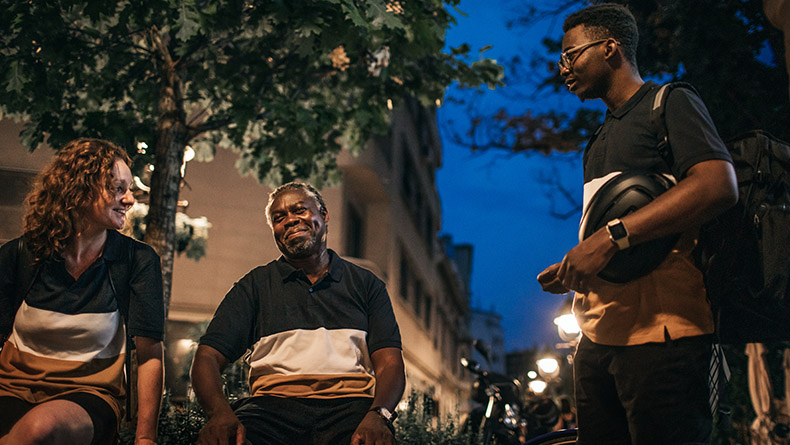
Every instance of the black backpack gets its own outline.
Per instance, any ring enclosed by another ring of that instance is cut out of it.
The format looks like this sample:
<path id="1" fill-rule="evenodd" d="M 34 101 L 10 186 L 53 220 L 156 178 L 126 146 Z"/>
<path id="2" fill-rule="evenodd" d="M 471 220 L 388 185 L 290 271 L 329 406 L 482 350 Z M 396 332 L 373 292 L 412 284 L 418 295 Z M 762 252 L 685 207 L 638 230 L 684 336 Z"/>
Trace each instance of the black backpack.
<path id="1" fill-rule="evenodd" d="M 790 340 L 790 188 L 790 145 L 761 130 L 754 130 L 728 141 L 726 145 L 733 159 L 738 184 L 739 200 L 733 208 L 701 227 L 697 252 L 697 262 L 704 273 L 707 292 L 715 317 L 717 333 L 721 343 L 729 344 L 781 340 Z M 668 139 L 665 120 L 665 101 L 670 91 L 677 87 L 693 89 L 690 85 L 678 82 L 663 85 L 656 95 L 651 113 L 651 123 L 659 134 L 658 150 L 670 166 L 672 161 L 671 143 Z"/>

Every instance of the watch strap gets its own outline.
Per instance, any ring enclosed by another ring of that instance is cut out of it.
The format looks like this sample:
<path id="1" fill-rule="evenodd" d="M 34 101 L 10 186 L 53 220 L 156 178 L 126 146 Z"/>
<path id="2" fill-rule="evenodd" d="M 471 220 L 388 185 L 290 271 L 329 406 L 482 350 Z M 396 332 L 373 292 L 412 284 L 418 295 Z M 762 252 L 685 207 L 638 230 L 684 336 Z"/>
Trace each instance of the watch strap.
<path id="1" fill-rule="evenodd" d="M 395 431 L 394 427 L 393 422 L 397 417 L 397 412 L 393 411 L 389 411 L 387 408 L 380 406 L 370 408 L 369 412 L 375 412 L 384 420 L 386 425 L 393 435 L 395 435 Z"/>

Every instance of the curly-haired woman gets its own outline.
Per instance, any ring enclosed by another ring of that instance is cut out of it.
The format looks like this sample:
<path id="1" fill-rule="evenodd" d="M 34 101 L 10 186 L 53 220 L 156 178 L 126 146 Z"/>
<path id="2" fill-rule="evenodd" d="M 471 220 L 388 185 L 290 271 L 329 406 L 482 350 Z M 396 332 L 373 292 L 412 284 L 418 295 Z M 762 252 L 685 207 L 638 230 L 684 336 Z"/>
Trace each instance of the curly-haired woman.
<path id="1" fill-rule="evenodd" d="M 134 199 L 130 190 L 132 179 L 127 152 L 115 144 L 99 139 L 78 139 L 67 144 L 41 173 L 28 197 L 23 236 L 0 247 L 0 335 L 3 339 L 0 363 L 0 445 L 34 443 L 102 444 L 115 442 L 126 395 L 124 369 L 131 337 L 137 350 L 138 370 L 138 416 L 136 443 L 154 443 L 161 397 L 163 375 L 161 343 L 164 323 L 159 256 L 150 247 L 119 234 Z"/>

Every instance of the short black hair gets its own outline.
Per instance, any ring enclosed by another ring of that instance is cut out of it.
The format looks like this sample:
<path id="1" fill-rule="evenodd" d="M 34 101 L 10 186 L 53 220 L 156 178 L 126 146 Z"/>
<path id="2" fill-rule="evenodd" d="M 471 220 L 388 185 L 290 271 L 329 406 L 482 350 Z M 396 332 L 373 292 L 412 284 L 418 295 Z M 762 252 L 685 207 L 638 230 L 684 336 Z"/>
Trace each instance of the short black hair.
<path id="1" fill-rule="evenodd" d="M 623 50 L 627 60 L 635 67 L 637 67 L 636 54 L 639 36 L 638 28 L 634 17 L 628 8 L 623 5 L 612 3 L 605 3 L 585 8 L 568 16 L 563 25 L 563 33 L 580 25 L 585 28 L 585 34 L 594 39 L 603 39 L 611 37 L 618 41 Z"/>

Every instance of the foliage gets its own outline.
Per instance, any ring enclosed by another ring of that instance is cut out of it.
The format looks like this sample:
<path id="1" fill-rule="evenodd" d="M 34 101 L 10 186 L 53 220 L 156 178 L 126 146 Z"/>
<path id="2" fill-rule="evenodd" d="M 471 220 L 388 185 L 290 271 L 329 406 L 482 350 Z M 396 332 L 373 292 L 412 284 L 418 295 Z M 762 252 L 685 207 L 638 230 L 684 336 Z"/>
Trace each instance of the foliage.
<path id="1" fill-rule="evenodd" d="M 192 444 L 196 443 L 200 430 L 208 419 L 196 401 L 189 401 L 184 404 L 177 404 L 172 402 L 168 393 L 164 398 L 159 422 L 157 442 L 160 445 L 171 445 Z M 134 444 L 135 425 L 125 425 L 121 427 L 119 444 Z"/>
<path id="2" fill-rule="evenodd" d="M 175 445 L 196 443 L 200 429 L 205 425 L 208 419 L 189 388 L 186 401 L 177 403 L 172 401 L 170 390 L 167 390 L 163 400 L 159 422 L 157 443 L 161 445 Z M 241 398 L 249 396 L 249 387 L 247 377 L 249 373 L 249 367 L 242 357 L 228 366 L 222 374 L 223 390 L 229 403 L 233 403 Z M 134 444 L 135 424 L 123 424 L 120 433 L 120 444 Z M 191 348 L 184 361 L 185 365 L 184 369 L 176 370 L 170 370 L 180 374 L 180 378 L 189 383 L 189 371 L 196 348 Z M 204 334 L 209 322 L 207 321 L 196 324 L 190 331 L 187 337 L 196 342 Z"/>
<path id="3" fill-rule="evenodd" d="M 24 120 L 21 142 L 31 151 L 46 140 L 53 148 L 81 135 L 108 138 L 128 147 L 153 146 L 153 151 L 139 150 L 135 165 L 154 164 L 145 239 L 161 255 L 166 308 L 169 302 L 175 234 L 175 220 L 185 146 L 191 144 L 200 160 L 210 159 L 218 146 L 238 150 L 240 171 L 273 185 L 295 178 L 309 179 L 317 186 L 337 177 L 336 157 L 342 146 L 359 153 L 370 135 L 388 131 L 389 105 L 414 96 L 426 107 L 440 103 L 446 86 L 456 80 L 469 85 L 500 85 L 502 69 L 487 58 L 468 63 L 463 60 L 468 47 L 443 52 L 445 30 L 453 22 L 442 1 L 348 0 L 308 0 L 272 1 L 246 0 L 168 0 L 110 1 L 62 0 L 57 2 L 0 0 L 0 119 L 5 115 Z M 459 0 L 446 0 L 453 7 Z"/>
<path id="4" fill-rule="evenodd" d="M 433 444 L 440 445 L 467 445 L 478 443 L 470 434 L 461 430 L 459 418 L 447 415 L 443 420 L 435 417 L 432 406 L 425 402 L 430 399 L 417 392 L 412 391 L 407 400 L 407 408 L 399 413 L 399 417 L 395 423 L 397 441 L 402 444 L 427 445 Z"/>
<path id="5" fill-rule="evenodd" d="M 176 241 L 175 252 L 178 254 L 185 254 L 187 258 L 197 261 L 206 255 L 206 248 L 208 237 L 208 230 L 211 226 L 206 217 L 191 218 L 183 212 L 179 211 L 176 215 Z M 127 213 L 127 221 L 129 235 L 139 240 L 143 240 L 146 227 L 145 218 L 148 213 L 149 206 L 138 201 L 132 207 Z"/>
<path id="6" fill-rule="evenodd" d="M 424 403 L 425 397 L 413 391 L 409 396 L 407 408 L 400 413 L 395 425 L 398 443 L 406 445 L 473 445 L 481 441 L 459 430 L 459 419 L 449 416 L 442 420 L 438 419 L 432 415 L 430 407 Z M 160 417 L 157 441 L 159 445 L 179 445 L 189 443 L 196 443 L 200 430 L 204 426 L 207 419 L 199 405 L 193 400 L 181 404 L 173 403 L 167 394 L 163 401 L 162 413 Z M 120 434 L 120 445 L 134 444 L 134 425 L 123 425 Z"/>
<path id="7" fill-rule="evenodd" d="M 243 356 L 227 366 L 222 375 L 223 389 L 225 395 L 229 402 L 233 402 L 241 398 L 250 396 L 248 379 L 249 373 L 249 366 L 246 361 L 246 356 Z M 171 370 L 179 373 L 179 378 L 189 386 L 190 382 L 190 370 L 197 347 L 190 349 L 183 361 L 185 368 L 178 370 Z M 191 339 L 196 346 L 210 324 L 209 320 L 195 324 L 190 330 L 187 337 Z"/>
<path id="8" fill-rule="evenodd" d="M 788 74 L 783 63 L 784 49 L 782 33 L 768 22 L 762 8 L 762 0 L 622 0 L 616 2 L 627 4 L 636 18 L 640 31 L 638 64 L 643 77 L 661 82 L 674 80 L 690 82 L 697 88 L 710 111 L 717 128 L 725 140 L 749 130 L 760 128 L 768 131 L 781 139 L 790 140 L 790 128 L 785 123 L 790 107 L 787 97 Z M 460 141 L 474 149 L 497 148 L 521 152 L 571 152 L 581 150 L 588 137 L 601 121 L 602 115 L 598 110 L 582 107 L 573 115 L 561 110 L 553 110 L 543 113 L 512 114 L 503 109 L 486 115 L 470 115 L 470 130 Z M 515 55 L 508 64 L 507 85 L 522 85 L 534 91 L 516 91 L 502 90 L 503 95 L 535 97 L 554 94 L 568 94 L 555 64 L 562 46 L 559 39 L 546 38 L 542 43 L 550 56 L 537 54 L 527 59 Z M 516 27 L 529 26 L 548 17 L 559 21 L 572 12 L 599 1 L 571 0 L 562 3 L 536 2 L 511 24 Z"/>
<path id="9" fill-rule="evenodd" d="M 83 134 L 112 138 L 132 148 L 140 141 L 158 142 L 157 127 L 170 117 L 161 115 L 162 87 L 180 88 L 182 103 L 173 111 L 186 113 L 184 143 L 191 143 L 203 158 L 210 157 L 216 146 L 233 147 L 242 153 L 241 169 L 275 183 L 295 177 L 328 176 L 342 140 L 352 151 L 361 149 L 369 133 L 387 131 L 387 101 L 414 95 L 427 107 L 442 98 L 444 87 L 456 78 L 467 84 L 497 84 L 500 69 L 488 59 L 466 64 L 458 58 L 466 52 L 442 53 L 443 33 L 453 20 L 438 1 L 404 3 L 377 1 L 359 3 L 339 0 L 272 2 L 240 1 L 215 2 L 162 0 L 95 2 L 73 0 L 58 2 L 4 2 L 4 13 L 0 22 L 2 91 L 0 97 L 5 112 L 28 118 L 21 138 L 28 149 L 35 149 L 46 137 L 54 147 Z M 167 75 L 174 75 L 181 81 L 168 83 Z"/>

